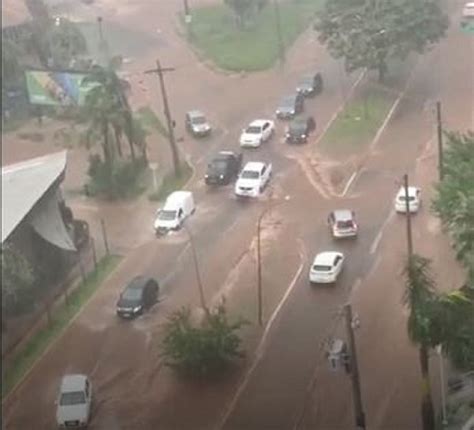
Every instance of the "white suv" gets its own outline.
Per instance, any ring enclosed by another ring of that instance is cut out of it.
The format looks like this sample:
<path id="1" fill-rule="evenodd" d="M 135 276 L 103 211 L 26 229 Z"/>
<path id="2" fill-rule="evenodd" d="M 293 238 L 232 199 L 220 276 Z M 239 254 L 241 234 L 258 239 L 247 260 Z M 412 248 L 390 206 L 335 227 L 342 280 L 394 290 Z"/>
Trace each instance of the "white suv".
<path id="1" fill-rule="evenodd" d="M 86 375 L 76 374 L 71 375 L 65 375 L 62 379 L 58 399 L 56 403 L 57 407 L 56 415 L 57 423 L 60 428 L 75 428 L 86 427 L 90 418 L 92 399 L 92 387 Z"/>
<path id="2" fill-rule="evenodd" d="M 408 208 L 410 213 L 417 213 L 421 205 L 421 190 L 416 187 L 408 187 Z M 403 213 L 407 213 L 406 195 L 405 188 L 401 187 L 396 196 L 395 201 L 395 208 L 396 212 Z"/>

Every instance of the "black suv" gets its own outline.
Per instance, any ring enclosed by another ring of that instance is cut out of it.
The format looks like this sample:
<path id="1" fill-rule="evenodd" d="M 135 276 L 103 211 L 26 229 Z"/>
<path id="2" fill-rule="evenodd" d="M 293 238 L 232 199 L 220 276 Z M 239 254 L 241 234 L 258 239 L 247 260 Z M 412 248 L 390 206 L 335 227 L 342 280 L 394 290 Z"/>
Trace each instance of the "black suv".
<path id="1" fill-rule="evenodd" d="M 287 143 L 302 143 L 307 142 L 308 137 L 310 133 L 314 131 L 316 127 L 316 123 L 313 117 L 309 116 L 304 116 L 292 120 L 288 127 L 286 134 L 285 139 Z"/>
<path id="2" fill-rule="evenodd" d="M 228 184 L 236 177 L 237 177 L 241 169 L 242 161 L 242 154 L 237 154 L 230 151 L 220 151 L 208 165 L 207 172 L 205 176 L 205 183 L 208 185 L 224 185 Z"/>
<path id="3" fill-rule="evenodd" d="M 303 77 L 297 87 L 297 92 L 305 96 L 313 96 L 322 92 L 323 86 L 323 82 L 321 74 L 318 71 L 317 73 Z"/>
<path id="4" fill-rule="evenodd" d="M 294 93 L 296 94 L 283 98 L 276 111 L 276 116 L 281 119 L 292 118 L 299 113 L 303 111 L 304 105 L 304 96 L 299 93 Z"/>
<path id="5" fill-rule="evenodd" d="M 146 310 L 150 308 L 158 301 L 159 287 L 158 283 L 152 278 L 138 276 L 133 279 L 130 282 L 121 294 L 117 304 L 117 315 L 124 318 L 133 318 L 141 314 Z"/>

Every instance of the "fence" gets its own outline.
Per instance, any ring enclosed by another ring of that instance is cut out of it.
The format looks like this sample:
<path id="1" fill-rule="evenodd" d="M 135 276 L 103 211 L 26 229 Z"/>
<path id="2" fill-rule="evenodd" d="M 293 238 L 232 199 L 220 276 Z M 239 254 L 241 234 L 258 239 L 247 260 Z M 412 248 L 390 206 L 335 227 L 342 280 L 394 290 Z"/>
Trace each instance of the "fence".
<path id="1" fill-rule="evenodd" d="M 95 270 L 98 260 L 109 253 L 107 248 L 104 252 L 104 255 L 97 256 L 96 246 L 94 238 L 90 237 L 89 239 L 74 256 L 71 268 L 61 281 L 56 284 L 51 286 L 33 311 L 24 316 L 15 318 L 6 319 L 1 323 L 6 325 L 6 330 L 2 326 L 2 356 L 3 370 L 8 369 L 10 363 L 13 358 L 37 332 L 51 324 L 52 320 L 52 314 L 55 309 L 64 303 L 68 304 L 69 296 L 86 278 L 88 274 Z"/>

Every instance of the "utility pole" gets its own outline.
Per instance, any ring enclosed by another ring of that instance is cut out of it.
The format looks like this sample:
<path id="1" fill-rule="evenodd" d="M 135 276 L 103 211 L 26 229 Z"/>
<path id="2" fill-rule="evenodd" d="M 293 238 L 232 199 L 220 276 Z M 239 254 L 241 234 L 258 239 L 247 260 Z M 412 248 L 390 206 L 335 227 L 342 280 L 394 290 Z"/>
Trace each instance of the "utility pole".
<path id="1" fill-rule="evenodd" d="M 273 2 L 275 14 L 276 26 L 276 31 L 277 35 L 278 45 L 280 64 L 283 65 L 285 61 L 285 55 L 282 35 L 281 26 L 281 22 L 279 6 L 278 0 L 274 0 Z"/>
<path id="2" fill-rule="evenodd" d="M 409 260 L 412 256 L 413 252 L 412 233 L 411 222 L 411 217 L 409 196 L 408 187 L 409 189 L 408 182 L 408 176 L 406 173 L 404 176 L 405 204 L 406 212 L 407 243 L 407 247 Z"/>
<path id="3" fill-rule="evenodd" d="M 344 306 L 345 311 L 346 327 L 349 340 L 349 349 L 348 353 L 351 361 L 351 375 L 353 394 L 354 412 L 355 416 L 356 428 L 358 430 L 366 430 L 365 417 L 363 409 L 359 373 L 357 356 L 353 326 L 352 308 L 349 303 Z"/>
<path id="4" fill-rule="evenodd" d="M 174 169 L 175 175 L 179 176 L 180 172 L 180 168 L 179 155 L 174 134 L 174 122 L 171 117 L 166 90 L 165 86 L 163 73 L 168 72 L 174 71 L 174 68 L 162 68 L 159 60 L 156 60 L 157 68 L 146 71 L 145 70 L 145 74 L 158 74 L 159 80 L 162 96 L 163 101 L 164 111 L 166 117 L 168 132 L 168 137 L 171 149 Z"/>
<path id="5" fill-rule="evenodd" d="M 188 0 L 183 0 L 184 4 L 184 10 L 185 16 L 189 16 L 190 14 L 190 10 L 188 2 Z"/>
<path id="6" fill-rule="evenodd" d="M 443 179 L 444 174 L 443 169 L 443 156 L 442 135 L 443 131 L 442 131 L 441 108 L 441 103 L 439 100 L 436 104 L 437 116 L 437 128 L 438 150 L 438 164 L 439 180 L 442 181 Z"/>

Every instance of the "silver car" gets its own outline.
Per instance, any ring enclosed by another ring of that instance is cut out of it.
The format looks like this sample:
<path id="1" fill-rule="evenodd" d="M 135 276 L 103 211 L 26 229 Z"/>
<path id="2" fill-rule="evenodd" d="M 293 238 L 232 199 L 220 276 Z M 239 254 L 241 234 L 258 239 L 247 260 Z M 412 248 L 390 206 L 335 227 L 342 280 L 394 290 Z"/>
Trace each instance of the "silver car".
<path id="1" fill-rule="evenodd" d="M 56 417 L 59 428 L 82 428 L 87 426 L 90 418 L 92 399 L 92 387 L 86 375 L 73 374 L 71 375 L 65 375 L 62 379 L 58 399 L 56 403 L 57 405 Z"/>

